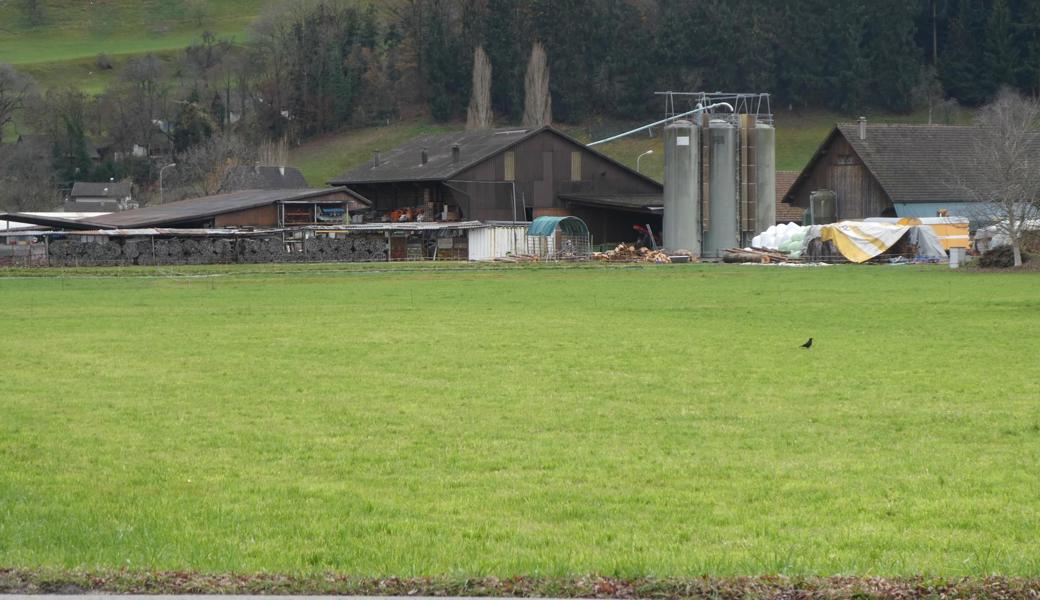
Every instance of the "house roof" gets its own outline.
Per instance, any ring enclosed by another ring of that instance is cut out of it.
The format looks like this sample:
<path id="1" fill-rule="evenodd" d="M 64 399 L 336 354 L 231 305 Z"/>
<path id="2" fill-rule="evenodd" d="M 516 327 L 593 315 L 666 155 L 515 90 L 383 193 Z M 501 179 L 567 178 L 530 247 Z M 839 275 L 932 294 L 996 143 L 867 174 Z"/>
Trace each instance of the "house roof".
<path id="1" fill-rule="evenodd" d="M 236 166 L 228 171 L 221 185 L 221 191 L 227 192 L 252 189 L 257 190 L 302 189 L 309 187 L 300 169 L 290 167 L 254 166 Z"/>
<path id="2" fill-rule="evenodd" d="M 801 223 L 804 217 L 804 209 L 784 202 L 784 199 L 798 178 L 800 173 L 797 171 L 776 171 L 775 179 L 776 201 L 776 221 L 785 223 L 792 222 Z"/>
<path id="3" fill-rule="evenodd" d="M 947 202 L 970 202 L 976 200 L 964 187 L 972 187 L 974 178 L 979 174 L 975 149 L 975 128 L 967 126 L 888 124 L 867 124 L 866 139 L 860 139 L 857 123 L 842 123 L 833 129 L 786 196 L 786 200 L 794 200 L 793 196 L 824 156 L 833 141 L 840 135 L 846 140 L 894 203 Z M 1036 139 L 1040 153 L 1040 134 Z"/>
<path id="4" fill-rule="evenodd" d="M 80 197 L 102 197 L 106 198 L 119 199 L 127 197 L 131 195 L 131 181 L 125 181 L 123 182 L 75 182 L 69 197 L 75 198 Z"/>
<path id="5" fill-rule="evenodd" d="M 422 181 L 445 181 L 455 177 L 464 171 L 543 132 L 548 132 L 570 142 L 588 152 L 659 187 L 660 183 L 628 167 L 550 126 L 531 129 L 503 129 L 466 131 L 417 137 L 392 150 L 380 154 L 379 167 L 371 160 L 339 177 L 327 182 L 331 185 L 346 185 Z M 457 144 L 460 150 L 459 162 L 453 162 L 452 147 Z M 424 148 L 427 152 L 427 163 L 423 165 L 420 157 Z"/>

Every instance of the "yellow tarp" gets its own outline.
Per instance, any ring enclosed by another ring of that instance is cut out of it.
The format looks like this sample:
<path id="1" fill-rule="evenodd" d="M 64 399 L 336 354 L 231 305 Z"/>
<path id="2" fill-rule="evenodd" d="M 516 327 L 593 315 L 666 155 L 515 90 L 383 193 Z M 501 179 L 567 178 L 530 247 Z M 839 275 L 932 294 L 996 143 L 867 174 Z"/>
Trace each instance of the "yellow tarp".
<path id="1" fill-rule="evenodd" d="M 909 231 L 910 226 L 886 223 L 870 222 L 853 222 L 848 221 L 823 226 L 821 230 L 821 240 L 832 242 L 838 250 L 845 258 L 854 263 L 863 263 L 881 254 L 890 248 Z"/>

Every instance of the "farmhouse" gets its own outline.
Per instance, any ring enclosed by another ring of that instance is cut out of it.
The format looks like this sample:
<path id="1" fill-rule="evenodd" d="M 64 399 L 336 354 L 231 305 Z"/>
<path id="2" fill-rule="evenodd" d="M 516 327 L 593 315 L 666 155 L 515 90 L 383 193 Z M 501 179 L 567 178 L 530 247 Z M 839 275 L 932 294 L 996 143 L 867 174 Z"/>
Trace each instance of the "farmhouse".
<path id="1" fill-rule="evenodd" d="M 64 208 L 65 212 L 113 212 L 131 209 L 137 206 L 132 200 L 132 185 L 130 181 L 121 182 L 75 182 L 71 191 L 65 200 Z"/>
<path id="2" fill-rule="evenodd" d="M 328 182 L 333 186 L 348 186 L 372 201 L 374 219 L 392 220 L 418 218 L 423 220 L 530 221 L 541 216 L 577 216 L 587 223 L 597 244 L 634 239 L 633 225 L 649 225 L 659 231 L 661 214 L 651 208 L 662 206 L 662 185 L 551 127 L 534 129 L 482 130 L 419 137 L 389 152 L 376 153 L 370 162 Z"/>
<path id="3" fill-rule="evenodd" d="M 807 210 L 807 221 L 821 223 L 877 217 L 924 218 L 943 215 L 971 217 L 973 197 L 955 183 L 958 178 L 968 178 L 978 169 L 973 152 L 974 135 L 972 127 L 889 124 L 881 125 L 869 124 L 862 118 L 858 124 L 840 124 L 835 127 L 783 198 L 788 205 Z"/>

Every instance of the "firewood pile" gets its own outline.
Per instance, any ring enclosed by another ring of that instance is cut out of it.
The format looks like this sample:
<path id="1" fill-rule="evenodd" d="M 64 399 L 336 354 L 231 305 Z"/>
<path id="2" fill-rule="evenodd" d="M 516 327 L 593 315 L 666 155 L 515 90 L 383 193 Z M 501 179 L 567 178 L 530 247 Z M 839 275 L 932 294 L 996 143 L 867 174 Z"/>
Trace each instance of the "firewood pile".
<path id="1" fill-rule="evenodd" d="M 759 263 L 764 264 L 790 262 L 802 262 L 798 259 L 793 259 L 785 253 L 775 250 L 752 248 L 731 248 L 724 251 L 723 258 L 723 262 L 730 263 Z"/>
<path id="2" fill-rule="evenodd" d="M 53 266 L 158 265 L 219 264 L 229 263 L 344 262 L 387 261 L 385 240 L 381 237 L 352 236 L 341 238 L 315 238 L 287 242 L 279 235 L 251 237 L 216 236 L 212 237 L 137 237 L 100 239 L 95 241 L 55 240 L 49 244 L 49 263 Z"/>
<path id="3" fill-rule="evenodd" d="M 494 259 L 495 262 L 512 263 L 529 263 L 538 262 L 541 260 L 538 256 L 529 254 L 510 254 L 504 257 L 499 257 Z"/>
<path id="4" fill-rule="evenodd" d="M 668 255 L 662 251 L 645 248 L 637 249 L 634 245 L 628 244 L 619 244 L 615 249 L 604 252 L 596 252 L 592 254 L 592 259 L 597 260 L 611 262 L 639 262 L 661 264 L 667 264 L 672 262 Z"/>

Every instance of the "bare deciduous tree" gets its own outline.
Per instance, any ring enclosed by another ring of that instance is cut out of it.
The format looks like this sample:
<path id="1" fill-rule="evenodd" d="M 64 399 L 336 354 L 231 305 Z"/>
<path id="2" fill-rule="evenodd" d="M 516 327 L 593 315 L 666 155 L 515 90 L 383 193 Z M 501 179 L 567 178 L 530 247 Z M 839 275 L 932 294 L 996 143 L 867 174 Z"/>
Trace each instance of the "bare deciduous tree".
<path id="1" fill-rule="evenodd" d="M 162 62 L 154 55 L 150 54 L 141 58 L 129 60 L 121 73 L 117 87 L 109 92 L 112 101 L 118 110 L 112 113 L 124 122 L 109 126 L 109 130 L 128 136 L 126 140 L 120 140 L 127 146 L 126 151 L 132 150 L 134 144 L 150 150 L 155 145 L 161 143 L 166 132 L 156 122 L 169 120 L 168 105 L 169 85 L 163 75 Z"/>
<path id="2" fill-rule="evenodd" d="M 551 97 L 549 84 L 550 80 L 550 75 L 546 51 L 540 42 L 536 42 L 533 46 L 525 77 L 525 96 L 523 126 L 528 127 L 538 127 L 551 124 L 552 118 Z"/>
<path id="3" fill-rule="evenodd" d="M 953 174 L 959 186 L 978 202 L 975 216 L 983 223 L 990 223 L 1008 239 L 1013 251 L 1015 267 L 1022 266 L 1022 236 L 1040 217 L 1040 102 L 1031 98 L 1025 98 L 1010 90 L 1002 90 L 991 104 L 980 110 L 974 126 L 974 154 L 977 167 L 970 175 Z"/>
<path id="4" fill-rule="evenodd" d="M 33 210 L 53 210 L 60 202 L 52 164 L 52 154 L 49 148 L 43 148 L 26 144 L 9 144 L 0 148 L 0 209 L 13 212 Z"/>
<path id="5" fill-rule="evenodd" d="M 35 90 L 35 85 L 32 79 L 19 73 L 10 64 L 0 63 L 0 143 L 2 140 L 4 127 L 13 120 L 15 113 L 23 108 L 26 100 Z"/>
<path id="6" fill-rule="evenodd" d="M 473 65 L 471 98 L 467 113 L 467 130 L 489 129 L 493 127 L 493 112 L 491 106 L 492 65 L 483 47 L 478 45 L 474 51 L 474 61 Z"/>
<path id="7" fill-rule="evenodd" d="M 213 136 L 204 142 L 190 148 L 178 159 L 176 168 L 169 171 L 170 177 L 165 193 L 166 202 L 178 199 L 219 194 L 229 172 L 239 166 L 253 166 L 257 159 L 257 148 L 236 135 L 218 135 Z"/>

